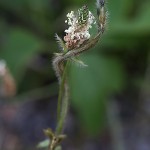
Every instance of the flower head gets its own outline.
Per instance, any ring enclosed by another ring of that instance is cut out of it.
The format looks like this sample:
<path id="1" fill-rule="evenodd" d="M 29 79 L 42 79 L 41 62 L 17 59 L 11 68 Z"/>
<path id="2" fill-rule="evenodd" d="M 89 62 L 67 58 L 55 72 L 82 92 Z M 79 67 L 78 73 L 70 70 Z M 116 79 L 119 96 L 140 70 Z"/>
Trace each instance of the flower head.
<path id="1" fill-rule="evenodd" d="M 94 24 L 96 23 L 95 18 L 92 13 L 88 10 L 88 8 L 85 4 L 83 7 L 79 9 L 77 13 L 76 13 L 73 11 L 72 11 L 66 15 L 68 19 L 64 22 L 66 23 L 70 26 L 69 27 L 66 31 L 65 29 L 66 36 L 64 38 L 65 43 L 67 48 L 70 49 L 76 48 L 83 44 L 83 43 L 89 39 L 91 35 L 90 36 L 89 29 L 92 28 L 92 24 Z"/>

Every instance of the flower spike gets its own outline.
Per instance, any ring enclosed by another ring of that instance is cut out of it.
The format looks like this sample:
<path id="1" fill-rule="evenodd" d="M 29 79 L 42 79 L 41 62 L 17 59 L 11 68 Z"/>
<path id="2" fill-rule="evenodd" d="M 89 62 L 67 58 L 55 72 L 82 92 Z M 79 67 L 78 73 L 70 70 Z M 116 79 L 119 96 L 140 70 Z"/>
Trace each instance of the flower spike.
<path id="1" fill-rule="evenodd" d="M 89 32 L 89 29 L 92 28 L 92 24 L 95 24 L 95 18 L 92 13 L 91 13 L 86 5 L 85 5 L 77 11 L 79 12 L 77 13 L 76 13 L 73 11 L 67 14 L 68 21 L 67 19 L 65 22 L 68 23 L 69 27 L 66 31 L 65 29 L 66 36 L 64 38 L 65 43 L 67 48 L 70 49 L 72 49 L 80 47 L 85 41 L 89 40 L 89 39 L 91 36 Z"/>
<path id="2" fill-rule="evenodd" d="M 105 9 L 105 0 L 97 0 L 97 4 L 96 2 L 97 8 L 98 22 L 99 30 L 102 34 L 103 33 L 105 29 L 107 17 L 107 11 Z"/>

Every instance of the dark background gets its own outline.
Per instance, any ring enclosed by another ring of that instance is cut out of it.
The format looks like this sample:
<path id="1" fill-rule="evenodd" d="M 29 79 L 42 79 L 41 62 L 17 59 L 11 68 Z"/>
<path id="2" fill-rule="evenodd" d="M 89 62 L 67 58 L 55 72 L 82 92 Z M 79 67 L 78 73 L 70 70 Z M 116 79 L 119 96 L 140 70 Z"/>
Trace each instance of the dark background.
<path id="1" fill-rule="evenodd" d="M 109 15 L 106 31 L 100 40 L 99 44 L 88 52 L 82 54 L 81 59 L 89 66 L 85 68 L 80 68 L 72 63 L 69 74 L 69 79 L 71 95 L 70 109 L 66 123 L 65 131 L 69 136 L 63 143 L 64 149 L 69 150 L 150 150 L 150 46 L 150 0 L 108 0 L 106 4 Z M 90 10 L 94 13 L 96 12 L 95 5 L 95 1 L 71 0 L 0 0 L 0 59 L 5 61 L 9 70 L 6 76 L 1 75 L 0 90 L 0 150 L 25 150 L 36 149 L 37 143 L 45 139 L 45 137 L 42 130 L 48 127 L 55 128 L 56 123 L 56 111 L 58 88 L 58 83 L 51 64 L 54 52 L 60 52 L 54 38 L 55 32 L 63 38 L 65 29 L 68 27 L 64 22 L 66 19 L 66 14 L 72 10 L 76 10 L 84 4 L 88 5 Z M 94 27 L 90 32 L 94 34 Z"/>

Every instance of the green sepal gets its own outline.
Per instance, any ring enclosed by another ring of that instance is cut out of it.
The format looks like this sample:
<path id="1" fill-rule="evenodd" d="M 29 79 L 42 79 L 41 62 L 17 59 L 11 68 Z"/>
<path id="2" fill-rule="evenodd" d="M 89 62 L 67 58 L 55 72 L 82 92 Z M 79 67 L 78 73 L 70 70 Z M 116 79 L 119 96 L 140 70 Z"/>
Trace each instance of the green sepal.
<path id="1" fill-rule="evenodd" d="M 71 59 L 74 63 L 80 67 L 87 67 L 89 65 L 86 65 L 83 61 L 79 60 L 76 56 L 75 58 L 71 58 Z"/>

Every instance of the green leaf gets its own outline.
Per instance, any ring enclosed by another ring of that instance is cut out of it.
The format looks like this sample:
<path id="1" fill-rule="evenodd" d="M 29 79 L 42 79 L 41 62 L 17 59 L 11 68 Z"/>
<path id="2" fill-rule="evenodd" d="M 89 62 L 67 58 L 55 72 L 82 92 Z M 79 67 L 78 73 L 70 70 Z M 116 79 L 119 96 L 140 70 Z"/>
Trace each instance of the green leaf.
<path id="1" fill-rule="evenodd" d="M 23 7 L 26 2 L 26 0 L 20 0 L 22 1 L 18 0 L 14 0 L 12 4 L 10 0 L 1 0 L 0 2 L 0 6 L 1 5 L 4 7 L 14 10 L 20 10 L 22 7 L 23 9 Z"/>
<path id="2" fill-rule="evenodd" d="M 136 21 L 137 21 L 139 28 L 140 29 L 141 27 L 143 31 L 144 29 L 150 31 L 149 27 L 150 25 L 150 18 L 149 20 L 150 12 L 150 8 L 149 10 L 150 2 L 148 1 L 144 3 L 143 4 L 140 8 L 140 11 L 139 16 L 138 14 L 135 20 Z"/>
<path id="3" fill-rule="evenodd" d="M 70 76 L 71 94 L 72 98 L 72 102 L 74 106 L 77 110 L 81 121 L 83 123 L 84 129 L 86 129 L 91 133 L 98 133 L 106 123 L 105 108 L 105 102 L 110 95 L 120 91 L 123 86 L 123 82 L 124 76 L 122 67 L 120 61 L 117 60 L 113 58 L 99 57 L 97 55 L 93 55 L 91 56 L 87 56 L 83 59 L 89 67 L 83 68 L 85 69 L 78 68 L 74 66 L 71 66 Z"/>
<path id="4" fill-rule="evenodd" d="M 57 150 L 62 150 L 61 146 L 58 146 L 54 149 Z"/>
<path id="5" fill-rule="evenodd" d="M 24 30 L 18 29 L 12 29 L 7 37 L 5 42 L 3 45 L 2 49 L 0 53 L 0 58 L 5 60 L 10 70 L 14 76 L 17 80 L 18 81 L 20 80 L 23 75 L 24 71 L 25 71 L 25 67 L 40 48 L 41 46 L 41 42 L 36 37 Z"/>
<path id="6" fill-rule="evenodd" d="M 46 140 L 40 142 L 37 146 L 37 148 L 44 148 L 48 147 L 50 141 L 48 140 L 50 139 L 46 139 Z"/>
<path id="7" fill-rule="evenodd" d="M 71 58 L 72 62 L 76 64 L 77 66 L 82 67 L 87 67 L 87 66 L 84 62 L 80 60 L 76 57 L 77 58 Z"/>

